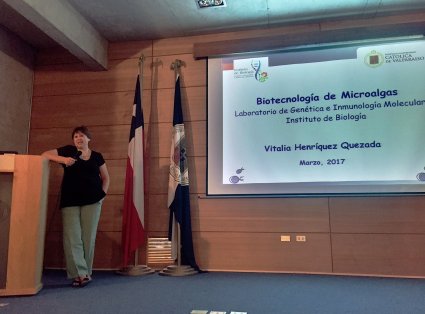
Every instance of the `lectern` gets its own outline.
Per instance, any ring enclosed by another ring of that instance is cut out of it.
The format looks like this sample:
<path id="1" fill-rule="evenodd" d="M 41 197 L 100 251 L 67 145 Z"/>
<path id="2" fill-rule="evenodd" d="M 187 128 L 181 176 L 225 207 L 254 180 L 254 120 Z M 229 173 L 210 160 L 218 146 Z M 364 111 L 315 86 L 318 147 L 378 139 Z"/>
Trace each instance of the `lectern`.
<path id="1" fill-rule="evenodd" d="M 49 168 L 48 160 L 40 156 L 6 154 L 0 156 L 0 289 L 0 296 L 13 295 L 29 295 L 38 293 L 42 287 L 41 279 L 42 275 L 47 207 Z"/>

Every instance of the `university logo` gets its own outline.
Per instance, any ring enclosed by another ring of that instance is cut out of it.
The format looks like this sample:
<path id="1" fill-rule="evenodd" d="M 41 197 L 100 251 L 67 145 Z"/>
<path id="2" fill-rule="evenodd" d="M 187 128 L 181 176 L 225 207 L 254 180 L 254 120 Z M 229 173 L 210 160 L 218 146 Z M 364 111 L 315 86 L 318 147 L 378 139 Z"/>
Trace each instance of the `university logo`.
<path id="1" fill-rule="evenodd" d="M 262 67 L 261 60 L 255 60 L 255 59 L 251 61 L 251 66 L 255 72 L 254 76 L 256 80 L 263 83 L 264 82 L 268 79 L 268 73 L 264 71 L 262 71 Z"/>
<path id="2" fill-rule="evenodd" d="M 384 62 L 384 56 L 380 53 L 375 50 L 373 50 L 365 56 L 364 61 L 366 65 L 373 68 L 381 66 Z"/>
<path id="3" fill-rule="evenodd" d="M 254 78 L 257 81 L 262 83 L 268 80 L 269 76 L 267 71 L 268 69 L 268 57 L 260 57 L 258 58 L 242 59 L 234 60 L 234 71 L 233 73 L 234 79 L 250 79 Z"/>

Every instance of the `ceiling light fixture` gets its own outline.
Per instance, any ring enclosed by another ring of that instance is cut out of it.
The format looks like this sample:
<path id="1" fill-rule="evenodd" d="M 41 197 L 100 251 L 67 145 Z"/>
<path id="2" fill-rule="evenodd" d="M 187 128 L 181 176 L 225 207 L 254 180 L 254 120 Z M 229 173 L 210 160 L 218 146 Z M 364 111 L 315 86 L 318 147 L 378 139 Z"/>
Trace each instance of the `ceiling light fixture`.
<path id="1" fill-rule="evenodd" d="M 196 0 L 197 4 L 199 8 L 220 7 L 226 7 L 226 5 L 225 0 Z"/>

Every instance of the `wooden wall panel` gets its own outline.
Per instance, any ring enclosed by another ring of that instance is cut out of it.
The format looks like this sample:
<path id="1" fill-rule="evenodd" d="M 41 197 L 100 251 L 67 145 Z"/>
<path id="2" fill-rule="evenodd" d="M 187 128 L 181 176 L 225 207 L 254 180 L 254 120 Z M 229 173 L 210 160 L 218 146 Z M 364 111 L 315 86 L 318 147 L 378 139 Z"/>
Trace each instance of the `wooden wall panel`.
<path id="1" fill-rule="evenodd" d="M 163 236 L 167 235 L 168 230 L 169 216 L 170 212 L 167 205 L 168 198 L 166 194 L 150 194 L 149 197 L 149 201 L 148 210 L 145 216 L 146 227 L 150 234 L 155 232 L 159 232 L 163 234 Z M 191 200 L 191 203 L 191 209 L 193 208 L 193 204 Z M 191 199 L 197 197 L 192 195 Z"/>
<path id="2" fill-rule="evenodd" d="M 121 237 L 121 232 L 108 232 L 98 231 L 96 239 L 96 244 L 94 260 L 93 265 L 94 268 L 103 269 L 119 268 L 121 265 L 122 254 Z"/>
<path id="3" fill-rule="evenodd" d="M 148 57 L 152 57 L 152 44 L 150 40 L 145 41 L 134 41 L 115 43 L 109 43 L 108 48 L 108 56 L 109 60 L 124 59 L 122 60 L 129 59 L 139 59 L 142 55 L 146 58 Z"/>
<path id="4" fill-rule="evenodd" d="M 200 87 L 195 87 L 181 88 L 181 94 L 183 106 L 183 115 L 186 121 L 206 121 L 207 102 L 206 97 L 206 89 L 205 85 Z M 154 119 L 151 119 L 152 123 L 158 122 L 167 123 L 171 123 L 173 118 L 173 110 L 174 88 L 168 88 L 166 89 L 160 89 L 152 91 L 152 108 L 155 108 L 155 112 Z"/>
<path id="5" fill-rule="evenodd" d="M 149 161 L 149 190 L 151 194 L 157 194 L 166 195 L 168 191 L 168 178 L 170 162 L 170 158 L 151 158 Z"/>
<path id="6" fill-rule="evenodd" d="M 31 137 L 29 145 L 29 151 L 33 154 L 40 154 L 45 151 L 57 148 L 66 145 L 72 145 L 73 143 L 71 136 L 72 134 L 73 127 L 69 128 L 60 128 L 38 129 L 31 129 Z"/>
<path id="7" fill-rule="evenodd" d="M 27 154 L 28 150 L 28 136 L 30 132 L 31 108 L 31 100 L 33 92 L 34 70 L 35 50 L 29 45 L 12 32 L 2 26 L 0 28 L 0 71 L 1 75 L 0 90 L 0 105 L 1 111 L 0 134 L 0 150 L 16 151 L 22 154 Z M 0 14 L 5 14 L 3 10 Z"/>
<path id="8" fill-rule="evenodd" d="M 206 176 L 207 162 L 205 157 L 192 157 L 194 158 L 189 157 L 188 160 L 189 165 L 190 187 L 190 193 L 193 193 L 205 195 L 206 193 Z"/>
<path id="9" fill-rule="evenodd" d="M 319 272 L 328 273 L 332 272 L 329 234 L 307 234 L 307 238 L 311 241 L 303 242 L 280 242 L 280 234 L 276 233 L 255 233 L 255 236 L 248 232 L 238 233 L 240 232 L 194 232 L 193 236 L 197 262 L 201 268 L 215 270 L 241 271 L 300 272 Z"/>
<path id="10" fill-rule="evenodd" d="M 114 60 L 109 62 L 108 71 L 96 72 L 87 70 L 85 66 L 81 64 L 68 64 L 60 65 L 36 66 L 34 85 L 34 92 L 33 96 L 60 95 L 69 95 L 118 91 L 125 91 L 134 90 L 135 80 L 138 73 L 138 59 L 129 59 L 127 60 Z M 150 89 L 151 85 L 150 64 L 152 59 L 147 57 L 144 65 L 143 86 L 144 89 Z"/>
<path id="11" fill-rule="evenodd" d="M 411 276 L 424 276 L 425 272 L 425 250 L 421 249 L 425 246 L 425 235 L 421 234 L 332 234 L 333 271 L 337 273 L 363 274 L 378 275 Z"/>
<path id="12" fill-rule="evenodd" d="M 123 92 L 99 93 L 88 94 L 50 96 L 34 97 L 32 108 L 33 112 L 32 117 L 32 127 L 36 129 L 41 128 L 68 127 L 71 131 L 75 126 L 84 125 L 92 126 L 101 125 L 113 125 L 130 124 L 134 97 L 134 91 L 127 91 Z M 146 117 L 150 116 L 150 108 L 151 90 L 145 90 L 143 96 L 143 106 Z M 45 116 L 49 117 L 47 122 Z M 146 123 L 150 120 L 145 120 Z"/>
<path id="13" fill-rule="evenodd" d="M 193 231 L 212 232 L 243 232 L 248 230 L 252 232 L 316 232 L 329 233 L 327 198 L 312 199 L 300 198 L 295 199 L 287 198 L 235 198 L 231 199 L 200 197 L 195 194 L 191 194 L 191 204 L 192 227 Z M 149 231 L 168 231 L 168 223 L 169 211 L 167 207 L 167 196 L 162 194 L 154 194 L 150 196 L 148 221 Z"/>
<path id="14" fill-rule="evenodd" d="M 159 123 L 150 125 L 149 131 L 151 134 L 148 144 L 150 145 L 149 156 L 152 158 L 156 158 L 161 157 L 166 158 L 170 156 L 172 139 L 172 130 L 173 132 L 172 122 L 167 123 Z M 165 144 L 168 142 L 168 145 Z"/>
<path id="15" fill-rule="evenodd" d="M 153 82 L 154 86 L 158 89 L 170 88 L 174 89 L 175 84 L 174 71 L 170 70 L 171 64 L 177 59 L 181 60 L 183 64 L 181 68 L 181 87 L 206 86 L 206 60 L 194 60 L 192 54 L 181 54 L 183 55 L 163 56 L 160 57 L 161 64 L 157 66 L 157 78 L 153 76 Z M 155 68 L 153 71 L 155 72 Z"/>
<path id="16" fill-rule="evenodd" d="M 104 232 L 116 232 L 121 233 L 122 227 L 122 213 L 124 201 L 123 195 L 119 194 L 120 195 L 112 194 L 108 194 L 105 198 L 103 203 L 102 208 L 98 229 Z"/>
<path id="17" fill-rule="evenodd" d="M 122 159 L 118 160 L 106 160 L 107 166 L 110 176 L 110 186 L 108 192 L 108 194 L 115 194 L 119 195 L 124 193 L 124 188 L 126 168 L 126 161 L 125 159 Z"/>
<path id="18" fill-rule="evenodd" d="M 44 256 L 44 268 L 65 268 L 65 264 L 63 248 L 62 239 L 62 231 L 51 231 L 46 233 L 45 249 Z"/>
<path id="19" fill-rule="evenodd" d="M 163 39 L 155 40 L 153 43 L 153 54 L 156 56 L 172 56 L 178 54 L 191 54 L 193 51 L 193 45 L 195 41 L 201 40 L 201 38 L 206 36 L 193 36 L 189 37 L 183 37 Z M 209 40 L 211 35 L 207 35 Z"/>
<path id="20" fill-rule="evenodd" d="M 57 232 L 62 230 L 62 225 L 60 207 L 59 209 L 60 202 L 59 195 L 55 194 L 53 195 L 48 195 L 48 207 L 46 221 L 46 237 L 48 237 L 49 233 L 52 232 Z"/>
<path id="21" fill-rule="evenodd" d="M 203 157 L 207 157 L 207 139 L 206 121 L 196 121 L 185 124 L 185 128 L 187 145 L 187 156 Z"/>
<path id="22" fill-rule="evenodd" d="M 396 196 L 392 197 L 330 198 L 330 219 L 332 232 L 339 233 L 420 233 L 425 234 L 425 209 L 424 211 L 425 200 L 425 196 Z"/>
<path id="23" fill-rule="evenodd" d="M 61 165 L 52 162 L 51 161 L 50 166 L 49 188 L 48 189 L 49 197 L 52 197 L 59 194 L 60 193 L 60 189 L 63 176 L 63 169 Z M 57 203 L 60 201 L 56 200 L 55 201 L 54 207 L 60 206 Z M 49 199 L 49 209 L 53 204 L 50 203 L 53 199 L 51 200 Z"/>
<path id="24" fill-rule="evenodd" d="M 328 221 L 329 217 L 327 202 L 326 198 L 236 198 L 230 199 L 201 197 L 191 201 L 193 228 L 195 230 L 205 232 L 209 231 L 214 232 L 218 231 L 223 232 L 277 232 L 329 232 L 329 225 Z"/>

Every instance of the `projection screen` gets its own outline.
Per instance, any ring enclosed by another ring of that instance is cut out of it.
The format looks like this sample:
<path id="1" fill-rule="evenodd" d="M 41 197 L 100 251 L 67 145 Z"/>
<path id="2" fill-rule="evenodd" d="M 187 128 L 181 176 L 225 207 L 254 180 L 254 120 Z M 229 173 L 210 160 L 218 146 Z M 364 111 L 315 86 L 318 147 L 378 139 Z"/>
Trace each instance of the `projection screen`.
<path id="1" fill-rule="evenodd" d="M 387 42 L 355 44 L 351 43 L 293 49 L 277 52 L 237 55 L 208 59 L 208 120 L 207 195 L 233 196 L 272 195 L 288 196 L 358 194 L 419 194 L 425 192 L 425 42 L 422 38 Z"/>

